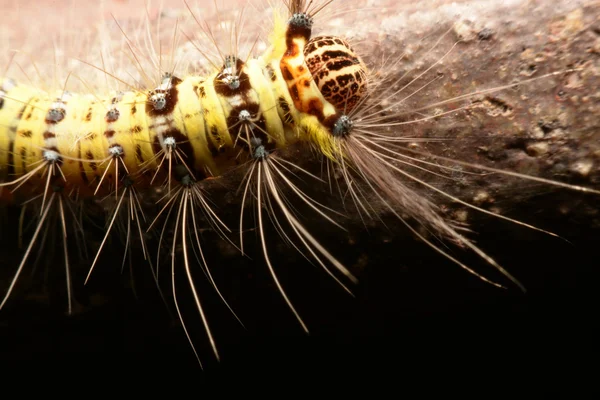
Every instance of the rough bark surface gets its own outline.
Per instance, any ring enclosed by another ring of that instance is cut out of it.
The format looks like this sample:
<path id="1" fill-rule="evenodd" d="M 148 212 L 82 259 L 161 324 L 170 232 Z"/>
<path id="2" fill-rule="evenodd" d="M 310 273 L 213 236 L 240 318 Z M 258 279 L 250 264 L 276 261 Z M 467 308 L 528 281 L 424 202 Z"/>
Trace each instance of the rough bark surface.
<path id="1" fill-rule="evenodd" d="M 471 98 L 480 106 L 422 124 L 417 124 L 407 136 L 449 138 L 431 152 L 449 158 L 586 186 L 597 189 L 600 184 L 600 132 L 598 128 L 599 46 L 598 23 L 599 9 L 597 3 L 571 2 L 491 2 L 419 3 L 418 10 L 396 12 L 392 5 L 383 22 L 378 47 L 370 54 L 391 54 L 408 49 L 411 56 L 397 67 L 399 76 L 406 68 L 415 67 L 417 74 L 431 64 L 457 40 L 463 39 L 444 60 L 443 65 L 431 72 L 444 74 L 446 78 L 412 96 L 405 108 L 417 108 L 467 93 L 505 85 L 561 70 L 576 69 L 580 70 L 532 82 L 498 92 L 485 94 Z M 528 198 L 547 193 L 548 186 L 525 184 L 496 174 L 474 179 L 462 175 L 458 181 L 439 180 L 438 186 L 465 199 L 477 202 L 502 204 L 498 208 L 516 208 Z M 558 196 L 549 202 L 540 201 L 539 207 L 556 213 L 574 214 L 598 226 L 597 195 L 585 199 L 574 193 L 569 199 L 562 199 Z M 432 47 L 446 27 L 452 27 L 451 32 L 437 45 L 441 50 L 422 59 L 416 56 L 417 52 Z M 440 24 L 429 24 L 430 20 L 438 20 Z M 453 12 L 461 13 L 461 17 L 454 17 Z"/>

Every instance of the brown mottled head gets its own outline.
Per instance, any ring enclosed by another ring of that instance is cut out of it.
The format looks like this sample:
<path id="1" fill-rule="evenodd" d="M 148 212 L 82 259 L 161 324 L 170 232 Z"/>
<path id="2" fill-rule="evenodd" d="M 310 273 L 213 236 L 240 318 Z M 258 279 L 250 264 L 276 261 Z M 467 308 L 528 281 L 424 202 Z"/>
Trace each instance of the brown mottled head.
<path id="1" fill-rule="evenodd" d="M 352 110 L 367 93 L 367 67 L 346 41 L 338 37 L 328 36 L 311 38 L 304 50 L 305 61 L 317 86 L 325 99 L 346 115 Z"/>

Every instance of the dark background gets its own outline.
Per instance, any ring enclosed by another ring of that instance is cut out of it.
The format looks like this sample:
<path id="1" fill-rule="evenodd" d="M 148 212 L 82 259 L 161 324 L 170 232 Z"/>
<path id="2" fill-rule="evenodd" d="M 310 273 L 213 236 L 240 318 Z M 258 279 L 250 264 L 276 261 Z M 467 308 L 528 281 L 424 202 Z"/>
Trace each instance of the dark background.
<path id="1" fill-rule="evenodd" d="M 320 382 L 330 385 L 411 383 L 415 377 L 437 378 L 476 379 L 496 386 L 507 380 L 532 382 L 579 369 L 595 352 L 595 318 L 597 314 L 595 280 L 597 233 L 581 225 L 569 238 L 571 243 L 492 219 L 477 227 L 476 242 L 505 266 L 529 289 L 525 295 L 509 283 L 506 291 L 487 285 L 434 254 L 430 249 L 398 230 L 387 220 L 390 230 L 350 224 L 349 235 L 318 223 L 319 238 L 360 276 L 355 298 L 346 295 L 330 278 L 286 247 L 277 247 L 276 233 L 271 231 L 272 258 L 284 286 L 312 333 L 305 336 L 272 284 L 260 254 L 249 253 L 256 261 L 230 255 L 214 246 L 206 246 L 210 264 L 221 289 L 248 329 L 241 329 L 194 266 L 195 274 L 222 360 L 215 362 L 184 280 L 177 280 L 183 314 L 205 368 L 202 372 L 176 318 L 171 318 L 154 285 L 144 260 L 134 260 L 136 297 L 132 293 L 127 270 L 121 277 L 115 257 L 119 259 L 123 246 L 116 246 L 102 258 L 88 287 L 76 293 L 80 306 L 76 315 L 65 317 L 66 302 L 60 253 L 50 264 L 57 278 L 47 286 L 34 279 L 34 287 L 42 287 L 46 297 L 33 296 L 36 290 L 17 291 L 3 311 L 0 355 L 3 365 L 10 366 L 10 373 L 37 379 L 69 377 L 74 382 L 85 379 L 86 384 L 114 385 L 118 382 L 139 389 L 140 384 L 151 382 L 151 387 L 195 387 L 200 381 L 226 390 L 231 382 L 299 385 Z M 161 267 L 162 289 L 170 296 L 170 267 L 165 260 Z M 494 276 L 485 265 L 465 252 L 453 249 L 456 255 Z M 76 271 L 75 281 L 88 271 L 82 265 Z M 248 234 L 248 248 L 253 248 L 253 234 Z M 26 272 L 21 290 L 31 282 Z M 177 264 L 179 276 L 183 276 L 182 264 Z M 344 243 L 350 237 L 353 244 Z"/>

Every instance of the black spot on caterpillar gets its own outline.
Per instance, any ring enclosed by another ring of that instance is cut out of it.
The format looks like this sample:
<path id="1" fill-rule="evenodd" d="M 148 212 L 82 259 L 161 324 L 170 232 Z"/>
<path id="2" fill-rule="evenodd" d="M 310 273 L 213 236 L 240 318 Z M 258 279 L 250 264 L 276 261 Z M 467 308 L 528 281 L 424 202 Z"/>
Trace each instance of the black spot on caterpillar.
<path id="1" fill-rule="evenodd" d="M 399 111 L 393 108 L 385 109 L 388 106 L 383 106 L 384 110 L 380 113 L 383 115 L 387 114 L 387 116 L 390 116 L 390 113 L 393 118 L 385 119 L 383 120 L 382 124 L 387 124 L 388 128 L 386 129 L 396 129 L 391 124 L 390 120 L 391 121 L 398 118 Z M 450 126 L 455 125 L 453 126 L 456 130 L 454 132 L 450 132 L 448 133 L 453 134 L 458 137 L 461 132 L 458 128 L 460 128 L 460 124 L 465 122 L 457 118 L 458 123 L 453 121 L 450 125 L 449 123 Z M 442 111 L 441 115 L 436 116 L 436 118 L 433 118 L 422 121 L 421 124 L 426 124 L 429 122 L 439 122 L 441 119 L 443 123 L 448 121 L 443 121 L 445 115 L 443 113 L 446 111 Z M 477 194 L 472 198 L 478 202 L 480 201 L 484 204 L 489 201 L 484 198 L 486 197 L 485 193 L 481 194 L 482 195 Z M 440 79 L 438 80 L 433 81 L 432 86 L 440 87 L 444 88 L 445 87 L 439 83 L 443 81 L 442 78 L 438 78 Z M 486 105 L 486 101 L 488 101 L 489 100 L 485 98 L 486 93 L 481 94 L 481 96 L 485 96 L 481 102 L 482 106 L 483 105 L 482 109 L 485 110 Z M 377 214 L 380 212 L 385 214 L 385 207 L 382 207 L 381 204 L 375 206 L 380 208 L 378 208 L 378 213 L 375 214 Z M 394 103 L 394 98 L 390 99 L 388 99 L 388 102 L 392 103 L 395 107 L 398 107 L 403 104 L 399 104 L 398 102 Z M 407 96 L 412 93 L 420 93 L 425 90 L 417 91 L 412 88 L 406 94 Z M 444 150 L 443 148 L 445 145 L 443 141 L 442 142 L 442 146 L 441 144 L 442 152 L 438 154 L 442 154 L 447 153 L 450 151 L 448 149 Z M 529 150 L 531 153 L 531 151 L 535 151 L 535 146 L 532 147 L 533 143 L 523 145 L 526 150 L 528 146 L 534 150 Z M 412 122 L 410 121 L 412 120 L 408 119 L 406 120 L 412 124 L 405 124 L 410 127 L 415 126 L 420 124 Z M 391 65 L 383 66 L 389 69 L 395 68 L 393 62 Z M 459 176 L 461 175 L 460 171 L 455 172 L 459 175 L 458 179 L 465 179 L 464 176 Z M 488 179 L 490 175 L 485 175 L 480 178 L 483 179 Z M 489 154 L 493 154 L 494 149 L 490 149 L 492 150 L 483 150 L 489 152 Z M 451 93 L 452 88 L 446 88 L 447 92 L 445 93 Z M 453 97 L 447 96 L 442 96 L 441 100 L 448 98 L 452 98 Z M 461 89 L 463 88 L 458 88 L 453 90 L 458 90 L 463 93 Z M 429 105 L 431 100 L 429 100 L 424 104 Z M 387 225 L 391 225 L 390 224 L 389 220 L 387 220 L 386 219 Z M 422 88 L 422 84 L 421 86 L 417 86 L 415 89 Z M 547 124 L 545 123 L 541 125 L 546 128 Z M 435 141 L 431 139 L 430 143 L 431 141 L 435 146 Z M 420 108 L 416 107 L 411 108 L 414 109 L 412 110 L 417 109 L 418 110 Z M 469 111 L 470 110 L 474 109 L 474 107 L 469 107 Z M 420 141 L 415 141 L 418 146 L 419 142 Z M 577 73 L 571 73 L 572 76 L 574 74 L 577 75 Z M 408 83 L 412 80 L 408 79 L 407 81 Z M 342 133 L 344 133 L 345 129 L 342 129 Z M 552 131 L 556 131 L 558 129 L 552 129 Z M 377 202 L 377 198 L 374 198 L 375 202 Z M 395 229 L 392 225 L 391 230 Z M 520 88 L 524 87 L 524 85 L 521 85 Z M 401 84 L 398 88 L 402 88 Z M 469 93 L 468 89 L 465 93 Z M 448 47 L 446 47 L 445 50 L 448 50 Z M 385 71 L 385 68 L 382 68 L 383 71 Z M 393 236 L 397 241 L 396 236 Z M 411 99 L 415 97 L 416 96 L 412 96 Z M 400 57 L 398 57 L 398 60 L 400 60 Z M 426 79 L 425 82 L 429 82 Z M 425 119 L 428 116 L 424 116 Z M 450 150 L 451 153 L 454 150 Z M 488 194 L 488 198 L 489 200 L 489 192 Z M 418 73 L 415 75 L 418 76 Z M 390 93 L 394 93 L 392 92 L 387 92 Z M 451 115 L 454 117 L 454 114 Z M 490 103 L 494 104 L 494 102 Z M 467 118 L 467 122 L 469 122 L 468 120 Z M 359 219 L 357 216 L 357 220 Z M 375 253 L 371 253 L 369 254 L 373 254 Z M 472 120 L 475 119 L 474 117 Z M 427 138 L 430 139 L 431 137 Z M 568 78 L 571 79 L 573 78 Z M 490 87 L 489 85 L 488 88 Z M 507 90 L 509 89 L 508 87 Z M 420 103 L 423 104 L 425 103 Z M 435 132 L 437 131 L 432 131 Z M 335 191 L 335 186 L 334 189 Z"/>

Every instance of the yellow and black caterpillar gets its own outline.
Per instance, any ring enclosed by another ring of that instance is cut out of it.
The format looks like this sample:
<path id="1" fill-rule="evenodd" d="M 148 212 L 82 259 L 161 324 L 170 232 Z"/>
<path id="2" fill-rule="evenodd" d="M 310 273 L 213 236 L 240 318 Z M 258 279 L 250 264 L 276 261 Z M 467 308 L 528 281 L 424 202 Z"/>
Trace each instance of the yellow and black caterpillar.
<path id="1" fill-rule="evenodd" d="M 221 175 L 234 165 L 253 160 L 248 182 L 258 179 L 258 203 L 262 204 L 266 190 L 285 211 L 288 220 L 301 241 L 323 266 L 315 251 L 322 254 L 347 276 L 352 275 L 321 247 L 286 208 L 274 186 L 274 178 L 287 179 L 275 165 L 270 153 L 297 140 L 312 141 L 335 160 L 337 151 L 334 140 L 349 133 L 352 122 L 344 112 L 350 112 L 366 89 L 367 72 L 363 63 L 344 40 L 333 37 L 319 37 L 311 40 L 312 18 L 301 3 L 290 5 L 291 19 L 275 29 L 285 29 L 285 33 L 277 32 L 271 48 L 261 57 L 244 62 L 234 55 L 227 55 L 220 70 L 207 77 L 190 76 L 182 80 L 167 73 L 160 85 L 152 90 L 123 92 L 105 100 L 63 92 L 56 97 L 43 94 L 7 79 L 2 83 L 3 103 L 1 119 L 11 122 L 4 128 L 2 153 L 7 177 L 18 176 L 2 185 L 32 191 L 30 195 L 43 194 L 42 221 L 56 201 L 60 202 L 60 213 L 64 213 L 62 201 L 55 198 L 75 192 L 78 197 L 116 193 L 119 197 L 116 214 L 123 201 L 129 201 L 135 211 L 139 201 L 134 190 L 154 182 L 161 173 L 168 180 L 166 208 L 177 204 L 177 224 L 181 223 L 181 231 L 175 230 L 174 244 L 178 235 L 183 235 L 184 255 L 188 229 L 199 229 L 193 217 L 193 208 L 202 207 L 219 223 L 197 185 L 199 181 Z M 2 304 L 6 302 L 25 262 L 25 257 Z M 171 193 L 171 178 L 179 183 Z M 262 233 L 261 207 L 258 207 L 260 228 Z M 197 304 L 201 313 L 200 300 L 195 293 Z M 123 193 L 119 195 L 119 185 L 123 185 Z M 190 275 L 191 290 L 195 292 Z"/>
<path id="2" fill-rule="evenodd" d="M 296 0 L 289 3 L 285 17 L 277 17 L 270 44 L 260 57 L 243 60 L 236 54 L 225 54 L 213 74 L 180 78 L 165 70 L 157 86 L 146 90 L 129 90 L 102 97 L 61 92 L 51 95 L 6 78 L 2 81 L 0 119 L 0 162 L 4 179 L 2 195 L 8 202 L 37 197 L 41 200 L 40 220 L 1 306 L 8 300 L 49 215 L 60 214 L 66 255 L 65 202 L 69 199 L 115 195 L 115 210 L 111 215 L 101 250 L 120 211 L 129 215 L 128 238 L 135 231 L 146 253 L 143 232 L 156 228 L 164 217 L 159 244 L 170 242 L 171 274 L 184 273 L 216 356 L 217 350 L 191 271 L 199 265 L 218 291 L 202 252 L 199 213 L 226 237 L 229 230 L 204 192 L 203 182 L 238 168 L 247 170 L 240 193 L 242 206 L 253 197 L 261 248 L 273 280 L 302 327 L 308 329 L 280 283 L 269 256 L 269 241 L 265 235 L 266 214 L 270 214 L 277 229 L 289 242 L 346 288 L 357 278 L 308 231 L 286 197 L 292 197 L 335 225 L 334 212 L 305 195 L 293 178 L 298 174 L 311 179 L 312 174 L 278 155 L 278 151 L 300 141 L 309 144 L 341 178 L 343 190 L 362 216 L 373 217 L 383 208 L 430 247 L 485 281 L 501 286 L 479 274 L 434 240 L 448 240 L 472 250 L 518 286 L 522 285 L 463 234 L 457 225 L 443 216 L 434 202 L 403 183 L 410 180 L 464 205 L 504 218 L 496 213 L 476 207 L 438 189 L 401 168 L 407 162 L 453 172 L 452 168 L 418 159 L 418 150 L 401 153 L 403 145 L 426 140 L 404 137 L 396 131 L 406 122 L 386 115 L 404 100 L 403 86 L 370 73 L 360 56 L 342 37 L 312 35 L 313 18 L 322 7 Z M 160 209 L 156 218 L 143 221 L 139 193 L 159 187 Z M 598 194 L 597 190 L 530 177 L 539 181 Z M 184 319 L 178 308 L 174 278 L 172 288 L 179 319 Z M 66 260 L 68 292 L 72 286 Z M 432 121 L 441 114 L 422 117 Z M 239 231 L 243 231 L 243 207 Z"/>

